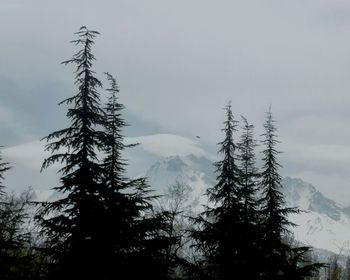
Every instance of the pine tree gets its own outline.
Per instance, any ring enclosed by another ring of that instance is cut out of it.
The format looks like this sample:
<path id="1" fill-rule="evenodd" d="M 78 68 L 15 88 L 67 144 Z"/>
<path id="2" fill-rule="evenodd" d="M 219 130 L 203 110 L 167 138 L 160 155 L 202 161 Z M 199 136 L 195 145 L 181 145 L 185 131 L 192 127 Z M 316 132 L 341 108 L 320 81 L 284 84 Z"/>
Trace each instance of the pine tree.
<path id="1" fill-rule="evenodd" d="M 270 110 L 267 114 L 266 121 L 264 125 L 265 132 L 263 135 L 264 139 L 262 142 L 265 148 L 263 151 L 263 165 L 261 185 L 263 193 L 263 197 L 261 201 L 262 207 L 261 213 L 263 218 L 263 231 L 264 235 L 263 246 L 265 250 L 264 261 L 264 266 L 266 270 L 264 274 L 265 278 L 263 279 L 283 279 L 284 275 L 283 269 L 286 264 L 287 252 L 286 246 L 283 242 L 283 234 L 289 233 L 287 228 L 293 224 L 288 221 L 288 214 L 298 212 L 294 209 L 285 208 L 285 203 L 283 195 L 281 192 L 281 182 L 282 178 L 279 174 L 279 169 L 281 166 L 277 161 L 277 156 L 280 152 L 276 151 L 276 146 L 279 142 L 276 138 L 276 129 L 272 115 Z"/>
<path id="2" fill-rule="evenodd" d="M 116 275 L 126 275 L 130 278 L 150 277 L 154 279 L 164 279 L 168 273 L 169 268 L 165 258 L 166 240 L 162 238 L 160 232 L 166 225 L 163 215 L 153 215 L 153 208 L 151 203 L 154 197 L 149 194 L 150 190 L 145 178 L 129 179 L 125 176 L 127 163 L 121 156 L 124 149 L 135 146 L 124 144 L 124 137 L 121 130 L 127 125 L 122 116 L 122 111 L 124 107 L 118 100 L 119 88 L 114 77 L 108 73 L 106 73 L 110 85 L 108 102 L 105 109 L 106 114 L 104 148 L 105 157 L 103 163 L 103 189 L 105 193 L 101 194 L 105 205 L 104 213 L 100 213 L 100 221 L 106 231 L 101 231 L 100 242 L 110 250 L 104 250 L 105 258 L 101 258 L 105 265 L 106 279 L 114 279 Z M 135 271 L 134 266 L 139 267 Z"/>
<path id="3" fill-rule="evenodd" d="M 244 223 L 256 223 L 258 218 L 257 186 L 258 172 L 257 168 L 255 167 L 256 161 L 255 154 L 254 150 L 257 145 L 256 140 L 252 137 L 254 137 L 254 126 L 251 124 L 249 124 L 246 118 L 242 117 L 244 125 L 242 126 L 243 132 L 240 139 L 240 143 L 238 144 L 240 165 L 239 166 L 241 173 L 241 181 L 240 197 L 242 198 L 243 206 L 243 217 Z"/>
<path id="4" fill-rule="evenodd" d="M 261 214 L 263 218 L 262 226 L 263 238 L 263 258 L 262 266 L 264 269 L 262 277 L 269 280 L 278 279 L 303 279 L 307 276 L 310 276 L 323 265 L 318 263 L 312 264 L 306 264 L 304 256 L 311 249 L 308 247 L 293 247 L 285 241 L 284 243 L 284 239 L 290 232 L 290 228 L 295 225 L 288 220 L 288 215 L 301 212 L 296 208 L 292 208 L 286 207 L 283 195 L 281 192 L 281 177 L 279 173 L 281 166 L 277 160 L 277 156 L 280 152 L 276 149 L 276 145 L 280 142 L 276 139 L 276 128 L 272 117 L 271 108 L 267 114 L 266 121 L 264 125 L 265 133 L 263 134 L 264 138 L 262 142 L 265 147 L 263 151 L 263 168 L 261 174 L 261 184 L 263 196 L 260 202 L 262 205 Z"/>
<path id="5" fill-rule="evenodd" d="M 128 184 L 125 174 L 125 169 L 126 163 L 122 158 L 122 153 L 126 146 L 123 142 L 124 137 L 121 133 L 122 129 L 126 124 L 121 115 L 121 111 L 125 107 L 117 102 L 119 89 L 115 79 L 108 72 L 106 74 L 111 86 L 107 91 L 109 92 L 108 102 L 105 109 L 105 115 L 103 144 L 103 151 L 105 155 L 102 165 L 103 169 L 101 174 L 102 182 L 99 193 L 100 199 L 103 206 L 98 214 L 99 218 L 99 227 L 96 238 L 99 242 L 102 249 L 96 262 L 101 269 L 100 277 L 105 277 L 102 279 L 113 279 L 115 273 L 122 274 L 126 272 L 127 258 L 132 246 L 131 242 L 132 238 L 130 229 L 134 219 L 138 216 L 138 212 L 131 198 L 133 185 Z M 127 189 L 129 193 L 123 193 Z"/>
<path id="6" fill-rule="evenodd" d="M 37 218 L 49 240 L 48 259 L 51 263 L 51 279 L 58 278 L 80 279 L 97 277 L 100 272 L 100 268 L 95 266 L 99 251 L 103 250 L 99 244 L 99 240 L 95 236 L 99 226 L 99 215 L 104 207 L 100 200 L 102 166 L 98 160 L 97 151 L 104 148 L 102 140 L 104 133 L 97 129 L 105 123 L 105 116 L 103 111 L 100 107 L 100 100 L 98 90 L 103 84 L 95 77 L 95 73 L 92 69 L 92 65 L 95 58 L 91 51 L 94 43 L 94 38 L 100 33 L 87 29 L 84 25 L 76 34 L 78 38 L 72 42 L 83 47 L 70 59 L 62 63 L 66 65 L 71 64 L 76 66 L 75 83 L 78 89 L 77 93 L 72 97 L 66 99 L 59 103 L 69 105 L 67 116 L 71 122 L 70 127 L 49 134 L 45 139 L 49 142 L 46 146 L 46 150 L 52 152 L 51 156 L 43 162 L 42 170 L 55 163 L 62 163 L 60 186 L 53 188 L 63 195 L 57 201 L 44 203 L 38 213 Z"/>
<path id="7" fill-rule="evenodd" d="M 202 256 L 201 271 L 197 275 L 198 278 L 218 279 L 232 279 L 232 275 L 236 274 L 240 275 L 242 266 L 241 251 L 241 241 L 243 232 L 241 232 L 242 216 L 243 205 L 240 196 L 240 172 L 237 164 L 236 145 L 233 138 L 237 128 L 237 122 L 233 117 L 230 103 L 226 108 L 226 119 L 223 130 L 225 135 L 224 140 L 218 144 L 220 145 L 219 153 L 223 155 L 223 160 L 216 162 L 218 176 L 216 185 L 207 190 L 208 199 L 212 206 L 208 206 L 206 210 L 195 221 L 199 229 L 193 232 L 193 238 L 196 240 L 199 251 Z"/>
<path id="8" fill-rule="evenodd" d="M 209 201 L 217 205 L 217 204 L 228 209 L 237 206 L 239 203 L 239 181 L 240 173 L 239 168 L 237 164 L 237 157 L 236 153 L 237 147 L 234 141 L 233 137 L 237 130 L 237 124 L 238 122 L 234 119 L 230 102 L 225 109 L 226 111 L 226 120 L 224 123 L 224 128 L 221 130 L 224 132 L 225 136 L 224 140 L 218 144 L 220 146 L 219 153 L 223 155 L 223 160 L 217 162 L 215 165 L 217 169 L 216 172 L 218 173 L 217 180 L 217 184 L 212 188 L 208 190 Z"/>
<path id="9" fill-rule="evenodd" d="M 123 128 L 127 125 L 125 121 L 122 117 L 121 111 L 124 109 L 124 106 L 118 102 L 118 98 L 117 93 L 119 93 L 119 87 L 114 77 L 110 73 L 105 73 L 110 84 L 110 86 L 107 90 L 110 94 L 108 98 L 108 102 L 105 109 L 106 115 L 106 125 L 105 123 L 106 139 L 105 152 L 106 156 L 104 160 L 105 179 L 104 184 L 114 191 L 123 189 L 126 181 L 125 174 L 125 170 L 126 162 L 122 158 L 122 153 L 125 148 L 131 145 L 126 146 L 123 142 L 124 137 L 121 133 Z"/>
<path id="10" fill-rule="evenodd" d="M 53 189 L 62 194 L 57 201 L 43 203 L 35 216 L 47 241 L 43 250 L 47 256 L 49 279 L 113 279 L 118 275 L 128 274 L 130 278 L 151 277 L 155 279 L 164 279 L 168 272 L 169 266 L 165 259 L 164 255 L 170 241 L 161 234 L 167 225 L 163 216 L 159 214 L 154 215 L 151 202 L 154 197 L 149 195 L 150 190 L 145 178 L 131 180 L 124 177 L 126 163 L 120 155 L 127 146 L 123 144 L 123 136 L 120 131 L 126 124 L 120 115 L 124 106 L 118 102 L 117 94 L 119 90 L 115 80 L 110 74 L 106 75 L 112 86 L 107 91 L 111 92 L 105 111 L 100 104 L 100 95 L 98 91 L 102 84 L 91 67 L 95 58 L 92 52 L 95 37 L 100 34 L 83 26 L 76 34 L 78 38 L 71 42 L 82 47 L 71 59 L 62 64 L 74 64 L 76 68 L 75 83 L 78 88 L 77 94 L 58 103 L 69 105 L 67 116 L 71 122 L 70 127 L 51 133 L 45 139 L 49 142 L 45 149 L 53 154 L 43 162 L 42 170 L 56 163 L 61 163 L 61 185 Z M 100 159 L 99 152 L 106 154 L 104 160 Z"/>
<path id="11" fill-rule="evenodd" d="M 242 247 L 241 251 L 242 269 L 249 278 L 257 278 L 261 271 L 260 263 L 261 253 L 260 246 L 262 237 L 261 233 L 258 197 L 258 190 L 257 188 L 259 175 L 256 167 L 255 148 L 258 144 L 254 138 L 254 126 L 248 123 L 247 119 L 242 116 L 243 121 L 242 132 L 238 146 L 239 154 L 238 154 L 240 174 L 240 192 L 239 196 L 243 206 L 242 213 L 242 222 L 241 227 L 243 234 L 241 239 Z"/>

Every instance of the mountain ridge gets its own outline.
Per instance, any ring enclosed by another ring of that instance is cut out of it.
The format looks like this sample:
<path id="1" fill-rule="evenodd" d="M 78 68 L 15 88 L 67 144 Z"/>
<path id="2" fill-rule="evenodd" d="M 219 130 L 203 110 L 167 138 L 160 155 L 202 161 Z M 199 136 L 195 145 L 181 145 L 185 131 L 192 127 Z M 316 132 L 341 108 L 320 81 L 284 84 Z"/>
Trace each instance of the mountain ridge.
<path id="1" fill-rule="evenodd" d="M 159 134 L 127 138 L 125 143 L 141 143 L 133 149 L 127 150 L 124 154 L 129 163 L 128 176 L 132 177 L 147 176 L 151 185 L 160 195 L 170 185 L 177 181 L 185 183 L 191 186 L 193 190 L 193 196 L 199 199 L 200 204 L 207 203 L 204 194 L 206 189 L 214 185 L 216 180 L 216 176 L 213 161 L 216 157 L 206 151 L 198 139 L 189 139 L 185 137 L 169 134 Z M 290 216 L 291 221 L 299 226 L 292 229 L 298 240 L 313 247 L 325 249 L 336 253 L 350 251 L 350 207 L 344 208 L 332 200 L 326 197 L 311 184 L 297 178 L 286 177 L 282 181 L 283 187 L 282 191 L 285 196 L 287 206 L 294 207 L 296 206 L 305 212 L 299 215 Z M 58 166 L 54 166 L 40 174 L 40 166 L 45 157 L 44 148 L 45 142 L 36 141 L 3 149 L 4 161 L 8 161 L 15 167 L 6 173 L 6 185 L 9 191 L 18 191 L 23 190 L 30 186 L 34 189 L 38 200 L 53 199 L 57 196 L 48 191 L 59 183 Z"/>
<path id="2" fill-rule="evenodd" d="M 337 253 L 346 254 L 350 253 L 350 215 L 342 207 L 332 200 L 326 197 L 311 184 L 306 182 L 299 178 L 292 178 L 288 176 L 282 179 L 282 192 L 285 198 L 286 206 L 291 207 L 296 207 L 303 211 L 301 214 L 295 214 L 290 216 L 290 221 L 297 225 L 292 230 L 297 240 L 307 245 Z M 168 186 L 177 182 L 183 183 L 192 187 L 194 196 L 199 197 L 202 204 L 206 204 L 206 199 L 204 198 L 205 190 L 215 184 L 214 166 L 209 176 L 207 172 L 209 166 L 213 165 L 212 161 L 204 157 L 200 158 L 194 155 L 188 155 L 186 156 L 173 156 L 167 157 L 157 162 L 149 168 L 146 174 L 152 186 L 160 192 Z M 202 165 L 192 163 L 197 163 L 201 161 L 206 163 Z M 203 165 L 207 169 L 201 169 Z"/>

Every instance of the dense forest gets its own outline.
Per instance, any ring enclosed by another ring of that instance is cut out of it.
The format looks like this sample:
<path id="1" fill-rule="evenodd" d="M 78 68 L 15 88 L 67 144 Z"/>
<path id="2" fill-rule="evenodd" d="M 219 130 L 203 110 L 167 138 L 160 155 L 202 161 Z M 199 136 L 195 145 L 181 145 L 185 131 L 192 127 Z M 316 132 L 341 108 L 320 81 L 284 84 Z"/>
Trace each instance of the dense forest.
<path id="1" fill-rule="evenodd" d="M 114 76 L 104 72 L 105 82 L 101 81 L 93 68 L 95 59 L 93 52 L 94 40 L 101 34 L 82 26 L 72 42 L 78 50 L 71 58 L 62 64 L 74 66 L 74 82 L 77 92 L 59 104 L 66 107 L 69 126 L 51 133 L 43 139 L 51 155 L 42 163 L 42 171 L 57 163 L 62 164 L 59 172 L 60 184 L 53 189 L 61 195 L 54 201 L 35 201 L 29 191 L 21 194 L 11 194 L 11 186 L 6 186 L 6 171 L 13 167 L 0 157 L 0 279 L 206 279 L 260 279 L 264 280 L 285 279 L 319 279 L 323 276 L 329 279 L 350 279 L 350 260 L 344 269 L 337 264 L 336 258 L 328 264 L 319 262 L 314 258 L 312 249 L 294 240 L 291 230 L 294 226 L 287 217 L 293 213 L 303 215 L 299 209 L 287 207 L 281 189 L 281 183 L 277 127 L 270 107 L 263 122 L 264 133 L 257 138 L 253 126 L 245 117 L 235 118 L 230 101 L 224 109 L 224 121 L 221 128 L 222 141 L 218 143 L 220 160 L 215 163 L 216 183 L 206 191 L 207 203 L 199 213 L 188 208 L 186 200 L 190 186 L 179 183 L 163 187 L 169 191 L 163 196 L 156 195 L 146 178 L 128 178 L 127 173 L 127 158 L 123 158 L 123 150 L 133 148 L 136 144 L 125 144 L 123 130 L 129 124 L 123 117 L 124 105 L 120 102 L 118 84 Z M 261 147 L 262 165 L 256 166 L 256 147 Z M 101 100 L 108 100 L 104 105 Z"/>

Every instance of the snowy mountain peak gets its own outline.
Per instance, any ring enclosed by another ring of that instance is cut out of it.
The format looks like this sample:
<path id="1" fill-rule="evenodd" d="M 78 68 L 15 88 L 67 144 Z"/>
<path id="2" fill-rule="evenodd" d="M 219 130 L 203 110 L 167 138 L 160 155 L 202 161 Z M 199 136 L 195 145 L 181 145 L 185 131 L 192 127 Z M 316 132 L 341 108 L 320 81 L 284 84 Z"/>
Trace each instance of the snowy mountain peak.
<path id="1" fill-rule="evenodd" d="M 304 210 L 308 210 L 310 205 L 310 199 L 316 191 L 316 190 L 312 185 L 305 182 L 298 178 L 295 178 L 287 177 L 283 179 L 282 183 L 283 187 L 282 192 L 284 193 L 286 201 L 287 204 L 292 207 L 298 207 Z"/>
<path id="2" fill-rule="evenodd" d="M 205 150 L 197 137 L 192 139 L 170 134 L 156 134 L 156 135 L 128 138 L 126 143 L 141 143 L 136 148 L 125 150 L 125 157 L 129 160 L 128 177 L 147 176 L 152 187 L 161 194 L 169 186 L 177 182 L 188 184 L 193 190 L 193 196 L 197 198 L 200 204 L 206 204 L 206 199 L 204 195 L 207 188 L 214 186 L 216 179 L 215 168 L 209 154 Z M 332 200 L 326 197 L 312 185 L 300 179 L 286 177 L 282 182 L 285 199 L 288 206 L 295 207 L 307 211 L 290 217 L 291 221 L 299 226 L 293 229 L 296 238 L 305 244 L 339 253 L 341 249 L 350 249 L 350 208 L 343 209 Z M 45 143 L 39 141 L 8 148 L 3 150 L 4 159 L 16 167 L 6 173 L 6 183 L 10 190 L 19 191 L 25 189 L 30 185 L 35 189 L 36 200 L 54 200 L 56 194 L 51 194 L 50 188 L 59 185 L 57 171 L 58 167 L 51 168 L 40 174 L 40 166 L 45 156 L 43 151 Z"/>
<path id="3" fill-rule="evenodd" d="M 282 182 L 282 190 L 288 207 L 296 207 L 307 212 L 290 216 L 290 220 L 297 225 L 293 230 L 297 239 L 305 244 L 324 249 L 337 253 L 341 252 L 344 253 L 350 249 L 350 216 L 332 200 L 327 198 L 312 185 L 297 178 L 286 177 Z M 200 203 L 205 204 L 206 199 L 203 195 L 208 187 L 212 187 L 215 183 L 215 177 L 213 162 L 204 156 L 190 154 L 185 156 L 172 156 L 161 159 L 150 167 L 146 174 L 152 186 L 160 191 L 165 190 L 167 186 L 173 184 L 177 181 L 191 186 L 193 190 L 193 195 L 200 198 Z"/>
<path id="4" fill-rule="evenodd" d="M 164 190 L 169 186 L 177 182 L 187 184 L 192 188 L 194 196 L 199 198 L 201 202 L 205 203 L 205 199 L 203 195 L 208 187 L 213 185 L 214 181 L 214 174 L 212 162 L 206 158 L 190 154 L 186 156 L 171 156 L 157 162 L 150 167 L 146 173 L 146 177 L 148 178 L 150 183 L 156 190 L 160 191 Z"/>
<path id="5" fill-rule="evenodd" d="M 312 184 L 304 182 L 302 179 L 286 177 L 282 182 L 283 188 L 282 192 L 284 193 L 287 204 L 291 207 L 297 207 L 302 210 L 311 211 L 329 216 L 332 219 L 339 221 L 341 217 L 343 211 L 341 207 L 337 205 L 334 201 L 325 197 L 321 192 L 317 191 L 315 187 Z"/>

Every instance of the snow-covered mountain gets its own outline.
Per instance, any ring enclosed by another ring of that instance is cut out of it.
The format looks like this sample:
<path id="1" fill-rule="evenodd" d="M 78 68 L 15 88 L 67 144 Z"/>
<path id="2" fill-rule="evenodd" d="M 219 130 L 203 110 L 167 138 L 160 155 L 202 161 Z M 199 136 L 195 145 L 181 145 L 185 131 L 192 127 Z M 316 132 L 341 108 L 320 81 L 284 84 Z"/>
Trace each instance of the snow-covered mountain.
<path id="1" fill-rule="evenodd" d="M 297 207 L 305 212 L 293 215 L 289 218 L 297 225 L 294 229 L 295 238 L 306 244 L 312 245 L 317 248 L 321 248 L 341 254 L 348 255 L 350 251 L 350 216 L 348 212 L 337 204 L 332 200 L 327 198 L 312 185 L 300 179 L 286 177 L 283 181 L 283 191 L 288 206 Z"/>
<path id="2" fill-rule="evenodd" d="M 291 221 L 297 225 L 293 229 L 296 239 L 304 243 L 317 248 L 322 248 L 337 253 L 347 254 L 350 249 L 350 215 L 332 200 L 327 198 L 312 185 L 297 178 L 285 177 L 282 183 L 283 187 L 282 192 L 284 193 L 287 206 L 296 207 L 304 212 L 290 216 Z M 213 186 L 215 179 L 214 169 L 211 161 L 204 157 L 200 157 L 193 155 L 175 156 L 169 157 L 157 162 L 149 168 L 146 174 L 151 184 L 159 190 L 177 181 L 190 185 L 193 189 L 196 195 L 204 194 L 206 188 Z M 202 197 L 201 201 L 206 201 Z"/>
<path id="3" fill-rule="evenodd" d="M 150 167 L 146 173 L 146 175 L 151 185 L 157 190 L 163 191 L 168 186 L 176 182 L 185 183 L 191 187 L 195 196 L 199 197 L 204 195 L 206 188 L 214 184 L 215 180 L 212 161 L 211 161 L 205 157 L 201 157 L 191 154 L 186 156 L 174 156 L 168 157 L 161 161 L 157 162 Z"/>
<path id="4" fill-rule="evenodd" d="M 328 250 L 337 253 L 348 254 L 350 251 L 350 209 L 344 209 L 332 200 L 326 197 L 312 185 L 297 178 L 285 177 L 282 183 L 283 187 L 282 191 L 285 196 L 287 206 L 297 207 L 304 212 L 290 216 L 291 221 L 297 225 L 293 229 L 296 239 L 311 246 Z M 194 196 L 201 197 L 200 201 L 205 203 L 205 198 L 202 196 L 207 188 L 212 186 L 215 182 L 215 174 L 212 159 L 213 157 L 200 150 L 200 146 L 198 142 L 189 140 L 185 149 L 181 151 L 179 144 L 176 149 L 181 153 L 176 155 L 176 152 L 164 152 L 164 145 L 162 148 L 162 156 L 157 161 L 152 164 L 144 174 L 148 177 L 152 187 L 161 192 L 168 186 L 175 183 L 176 181 L 188 184 L 193 190 Z M 141 148 L 147 150 L 147 146 L 144 147 L 140 138 Z M 196 150 L 196 154 L 191 152 Z"/>
<path id="5" fill-rule="evenodd" d="M 127 143 L 141 143 L 136 147 L 125 152 L 129 163 L 128 173 L 130 177 L 147 176 L 152 187 L 161 194 L 169 185 L 179 182 L 188 184 L 193 190 L 193 197 L 197 198 L 200 203 L 205 203 L 206 199 L 203 195 L 207 188 L 213 186 L 216 177 L 213 164 L 214 156 L 207 152 L 198 139 L 192 139 L 170 134 L 159 134 L 150 136 L 136 137 L 127 139 Z M 326 197 L 313 186 L 300 179 L 287 177 L 283 181 L 283 192 L 288 206 L 297 207 L 306 212 L 289 217 L 297 226 L 293 230 L 297 239 L 306 244 L 338 253 L 347 254 L 350 249 L 350 208 L 344 209 L 332 200 Z M 15 167 L 6 174 L 6 185 L 15 190 L 20 190 L 32 185 L 38 200 L 55 199 L 56 195 L 49 189 L 58 184 L 58 177 L 57 173 L 58 165 L 40 174 L 40 165 L 46 156 L 43 152 L 45 143 L 36 142 L 26 144 L 4 149 L 3 153 L 5 160 L 10 162 Z"/>
<path id="6" fill-rule="evenodd" d="M 342 214 L 345 214 L 344 210 L 331 199 L 327 198 L 312 185 L 312 184 L 304 182 L 303 180 L 296 178 L 285 177 L 283 181 L 283 192 L 287 204 L 292 207 L 297 207 L 304 210 L 320 213 L 318 214 L 323 214 L 334 220 L 338 221 L 342 218 Z"/>

